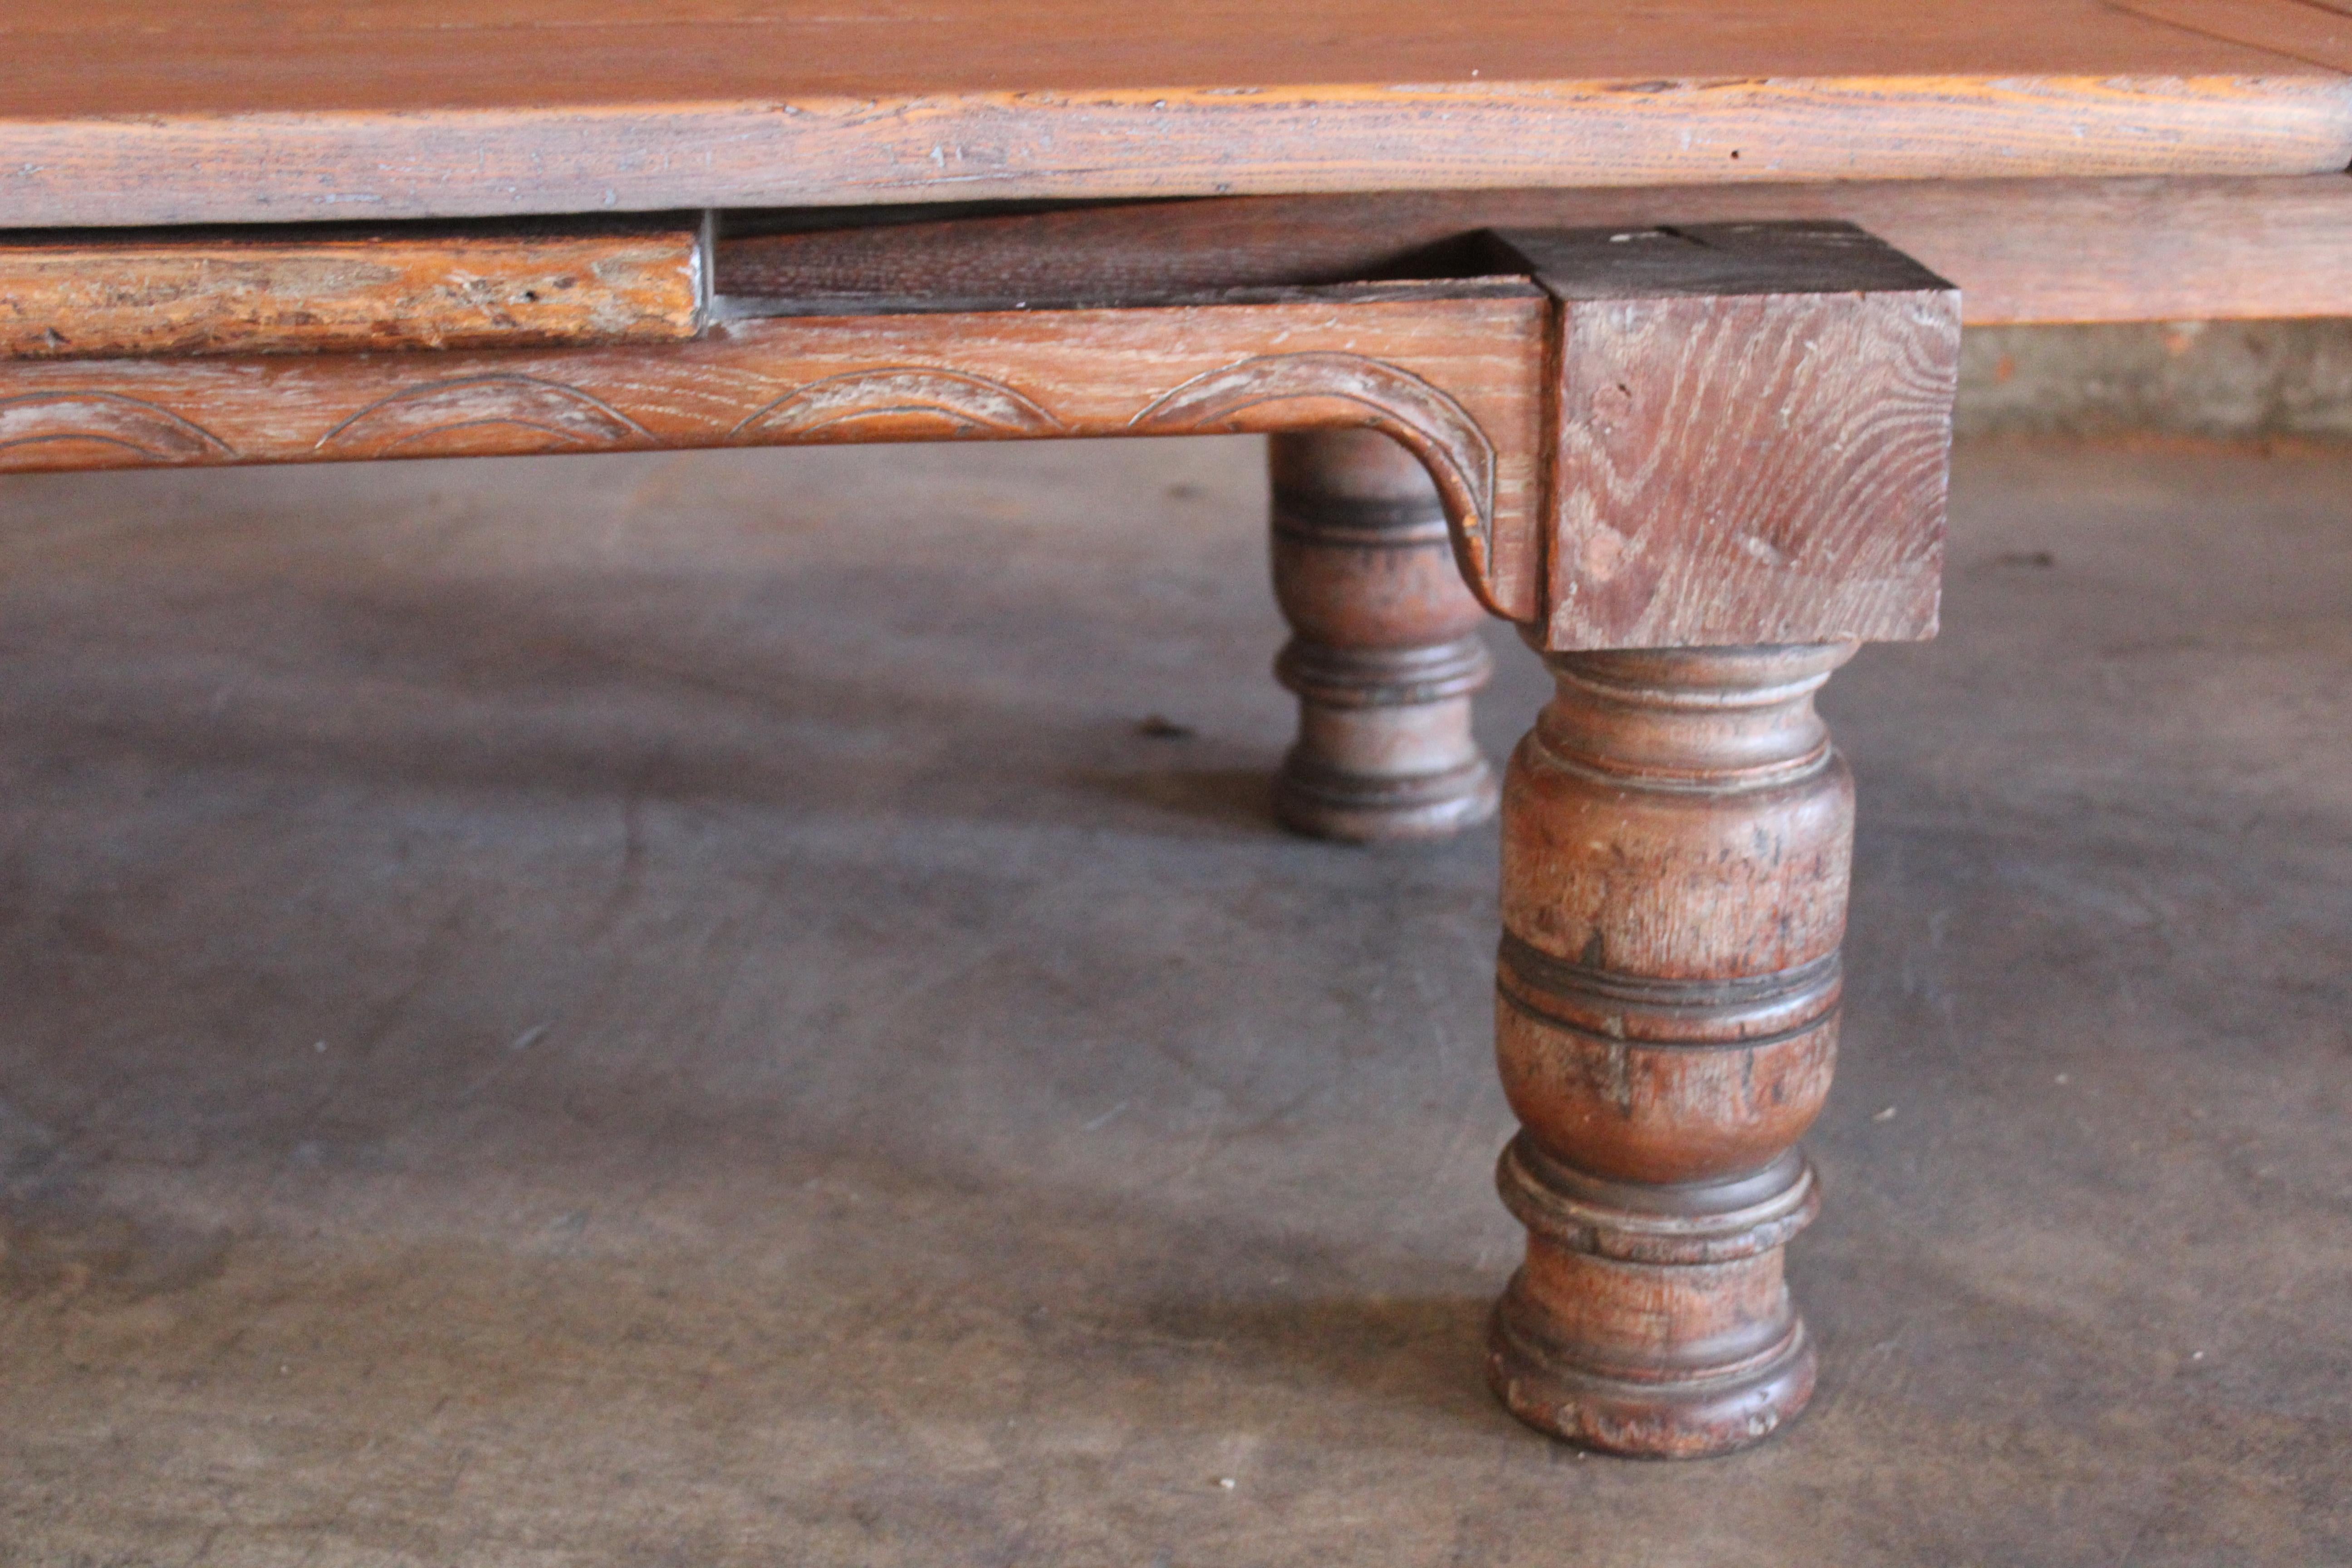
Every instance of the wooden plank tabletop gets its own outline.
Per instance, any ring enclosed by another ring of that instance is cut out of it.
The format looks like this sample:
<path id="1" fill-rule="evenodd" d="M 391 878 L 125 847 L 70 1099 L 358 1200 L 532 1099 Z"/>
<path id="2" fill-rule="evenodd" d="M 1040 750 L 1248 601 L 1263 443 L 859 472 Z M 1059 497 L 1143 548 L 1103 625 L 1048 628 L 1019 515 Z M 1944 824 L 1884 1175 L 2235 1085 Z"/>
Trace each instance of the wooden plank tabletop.
<path id="1" fill-rule="evenodd" d="M 1198 0 L 1171 7 L 1076 0 L 268 0 L 220 8 L 170 0 L 0 0 L 0 227 L 1017 198 L 1966 176 L 2315 173 L 2352 164 L 2352 0 Z"/>

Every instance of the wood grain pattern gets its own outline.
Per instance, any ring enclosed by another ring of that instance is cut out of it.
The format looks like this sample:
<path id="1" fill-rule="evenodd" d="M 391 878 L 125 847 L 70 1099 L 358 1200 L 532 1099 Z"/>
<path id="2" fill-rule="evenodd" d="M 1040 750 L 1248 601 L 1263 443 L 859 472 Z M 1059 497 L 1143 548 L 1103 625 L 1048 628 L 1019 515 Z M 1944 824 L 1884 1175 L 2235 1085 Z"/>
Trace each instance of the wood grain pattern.
<path id="1" fill-rule="evenodd" d="M 889 226 L 845 226 L 722 237 L 714 271 L 720 292 L 800 297 L 824 312 L 955 300 L 982 304 L 1141 303 L 1222 289 L 1435 275 L 1478 266 L 1464 241 L 1483 229 L 1832 219 L 1855 222 L 1959 285 L 1968 325 L 2334 316 L 2352 310 L 2352 177 L 2333 174 L 2295 177 L 1837 183 L 1746 186 L 1421 193 L 1234 198 L 1095 206 Z"/>
<path id="2" fill-rule="evenodd" d="M 701 328 L 705 270 L 698 224 L 512 232 L 387 230 L 373 232 L 60 237 L 55 240 L 0 239 L 0 357 L 59 357 L 506 347 L 679 340 Z"/>
<path id="3" fill-rule="evenodd" d="M 0 121 L 0 223 L 16 226 L 270 222 L 334 217 L 457 217 L 711 206 L 782 206 L 1030 198 L 1091 198 L 1528 186 L 1727 184 L 1843 179 L 2334 173 L 2352 163 L 2352 90 L 2338 78 L 2084 79 L 1675 82 L 1642 91 L 1621 82 L 1483 83 L 1472 90 L 1371 87 L 1183 89 L 797 103 L 456 110 L 389 120 L 325 113 Z"/>
<path id="4" fill-rule="evenodd" d="M 1756 225 L 1659 230 L 1513 231 L 1504 236 L 1560 302 L 1554 447 L 1549 459 L 1545 646 L 1555 650 L 1919 638 L 1935 633 L 1960 323 L 1957 299 L 1943 280 L 1848 225 Z"/>
<path id="5" fill-rule="evenodd" d="M 0 76 L 0 224 L 16 226 L 492 215 L 736 205 L 1888 177 L 2323 172 L 2352 164 L 2352 80 L 2329 65 L 2090 0 L 1655 0 L 1635 15 L 1607 0 L 1475 0 L 1439 8 L 1403 0 L 1311 0 L 1272 9 L 1221 0 L 1169 10 L 1049 0 L 778 8 L 722 0 L 663 8 L 632 0 L 543 0 L 491 13 L 451 0 L 292 1 L 255 10 L 121 0 L 76 6 L 5 0 L 0 45 L 28 68 Z"/>
<path id="6" fill-rule="evenodd" d="M 506 0 L 493 8 L 445 0 L 292 0 L 197 13 L 165 0 L 91 0 L 70 6 L 4 0 L 0 37 L 51 69 L 11 75 L 0 109 L 84 110 L 94 83 L 113 84 L 115 106 L 168 112 L 297 109 L 424 110 L 562 100 L 596 104 L 893 97 L 932 92 L 1036 92 L 1079 88 L 1144 91 L 1180 86 L 1678 79 L 2229 75 L 2279 70 L 2278 56 L 2155 22 L 2102 0 L 1916 0 L 1896 11 L 1862 0 L 1647 0 L 1635 10 L 1597 0 L 1469 0 L 1439 10 L 1410 0 L 1305 0 L 1279 8 L 1213 0 L 1146 15 L 1080 0 L 862 0 L 823 6 L 783 6 L 768 0 Z"/>
<path id="7" fill-rule="evenodd" d="M 1814 1356 L 1781 1278 L 1782 1249 L 1820 1205 L 1811 1169 L 1793 1147 L 1823 1105 L 1834 1065 L 1853 787 L 1813 706 L 1813 693 L 1853 649 L 1843 645 L 1549 656 L 1557 690 L 1507 770 L 1503 808 L 1502 940 L 1496 1000 L 1497 1058 L 1507 1095 L 1523 1128 L 1502 1158 L 1497 1184 L 1528 1233 L 1527 1258 L 1498 1305 L 1489 1334 L 1489 1378 L 1508 1409 L 1534 1426 L 1611 1451 L 1675 1458 L 1719 1452 L 1761 1439 L 1802 1407 L 1812 1390 Z"/>
<path id="8" fill-rule="evenodd" d="M 2120 10 L 2174 25 L 2215 39 L 2255 47 L 2305 62 L 2337 70 L 2352 71 L 2352 16 L 2328 5 L 2326 0 L 2115 0 Z"/>
<path id="9" fill-rule="evenodd" d="M 1825 1102 L 1835 1062 L 1853 787 L 1814 707 L 1814 692 L 1863 639 L 1933 632 L 1959 330 L 1957 302 L 1942 279 L 1849 225 L 1760 224 L 1504 234 L 1557 300 L 1546 622 L 1540 632 L 1556 691 L 1506 771 L 1496 1048 L 1506 1094 L 1521 1125 L 1497 1170 L 1504 1202 L 1528 1229 L 1527 1254 L 1489 1324 L 1488 1377 L 1507 1409 L 1538 1428 L 1611 1451 L 1662 1458 L 1721 1453 L 1766 1437 L 1806 1405 L 1816 1360 L 1782 1277 L 1782 1250 L 1820 1205 L 1814 1177 L 1796 1144 Z"/>
<path id="10" fill-rule="evenodd" d="M 1277 434 L 1269 444 L 1272 562 L 1276 601 L 1293 634 L 1276 662 L 1276 677 L 1300 700 L 1299 734 L 1276 775 L 1276 813 L 1286 826 L 1314 836 L 1362 843 L 1440 837 L 1493 815 L 1498 784 L 1472 732 L 1472 697 L 1487 682 L 1492 664 L 1478 629 L 1486 616 L 1455 567 L 1444 503 L 1424 469 L 1401 446 L 1372 430 L 1319 430 Z"/>
<path id="11" fill-rule="evenodd" d="M 1402 299 L 1349 290 L 1271 303 L 1139 310 L 732 321 L 694 342 L 561 350 L 390 354 L 0 362 L 0 471 L 199 463 L 271 462 L 644 449 L 751 444 L 1148 435 L 1343 428 L 1378 429 L 1404 443 L 1426 466 L 1452 517 L 1465 574 L 1495 612 L 1524 619 L 1533 613 L 1546 297 L 1521 279 L 1409 289 Z"/>
<path id="12" fill-rule="evenodd" d="M 1423 462 L 1450 518 L 1465 577 L 1489 609 L 1529 624 L 1553 649 L 1924 637 L 1934 629 L 1958 320 L 1950 290 L 1924 269 L 1847 226 L 1759 226 L 1517 234 L 1514 264 L 1538 277 L 1277 289 L 1260 301 L 1128 309 L 730 319 L 696 342 L 566 350 L 0 363 L 0 469 L 644 449 L 715 445 L 1361 428 L 1394 437 Z"/>
<path id="13" fill-rule="evenodd" d="M 1528 1248 L 1490 1324 L 1488 1375 L 1511 1412 L 1542 1429 L 1615 1451 L 1664 1457 L 1717 1453 L 1766 1436 L 1810 1398 L 1816 1358 L 1782 1280 L 1782 1249 L 1819 1207 L 1812 1172 L 1793 1146 L 1823 1103 L 1833 1067 L 1853 794 L 1811 699 L 1857 639 L 1932 632 L 1959 332 L 1958 300 L 1941 279 L 1848 225 L 1761 225 L 1515 232 L 1472 247 L 1504 250 L 1535 276 L 1267 288 L 1262 297 L 1140 308 L 763 317 L 741 303 L 695 341 L 501 351 L 0 360 L 0 469 L 647 449 L 758 443 L 1266 432 L 1291 435 L 1276 545 L 1285 610 L 1301 634 L 1283 660 L 1310 728 L 1286 774 L 1296 801 L 1340 774 L 1381 785 L 1376 804 L 1458 820 L 1486 800 L 1465 704 L 1486 666 L 1433 552 L 1451 546 L 1472 589 L 1547 649 L 1558 691 L 1507 774 L 1496 1058 L 1520 1131 L 1498 1173 Z M 1328 831 L 1354 801 L 1339 790 L 1302 818 Z M 1415 480 L 1381 439 L 1419 460 Z"/>

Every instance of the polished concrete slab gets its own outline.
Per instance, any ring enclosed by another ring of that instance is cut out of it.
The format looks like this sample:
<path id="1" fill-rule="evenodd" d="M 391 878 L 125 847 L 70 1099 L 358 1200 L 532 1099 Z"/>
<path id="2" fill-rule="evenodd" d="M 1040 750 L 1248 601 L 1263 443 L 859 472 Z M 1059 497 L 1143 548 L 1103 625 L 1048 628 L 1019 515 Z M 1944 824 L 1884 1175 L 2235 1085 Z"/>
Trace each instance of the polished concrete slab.
<path id="1" fill-rule="evenodd" d="M 1791 1257 L 1825 1372 L 1814 1411 L 1759 1450 L 1680 1467 L 1585 1458 L 1514 1426 L 1479 1386 L 1480 1321 L 1517 1244 L 1487 1174 L 1508 1124 L 1487 1057 L 1495 838 L 1378 853 L 1286 839 L 1268 825 L 1265 780 L 1286 738 L 1255 442 L 789 451 L 7 480 L 0 578 L 0 1564 L 36 1565 L 1405 1564 L 2320 1564 L 2352 1557 L 2352 457 L 2116 447 L 1981 445 L 1963 454 L 1943 640 L 1864 652 L 1826 699 L 1863 789 L 1846 1038 L 1838 1090 L 1813 1141 L 1830 1206 Z M 1534 661 L 1504 635 L 1483 731 L 1499 753 L 1542 698 Z"/>

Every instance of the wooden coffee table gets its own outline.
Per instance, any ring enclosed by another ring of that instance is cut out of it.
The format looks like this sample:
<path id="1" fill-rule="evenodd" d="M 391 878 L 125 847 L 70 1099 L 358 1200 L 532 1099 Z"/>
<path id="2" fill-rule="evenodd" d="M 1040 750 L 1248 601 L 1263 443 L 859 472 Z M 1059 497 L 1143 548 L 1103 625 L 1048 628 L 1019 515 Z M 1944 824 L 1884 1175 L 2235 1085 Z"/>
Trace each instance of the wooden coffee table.
<path id="1" fill-rule="evenodd" d="M 526 0 L 501 9 L 431 0 L 208 9 L 142 0 L 0 3 L 0 468 L 21 470 L 873 441 L 1270 432 L 1276 589 L 1295 635 L 1277 668 L 1302 703 L 1279 808 L 1301 830 L 1355 840 L 1442 835 L 1494 809 L 1497 784 L 1468 736 L 1485 614 L 1513 620 L 1558 684 L 1505 774 L 1497 1055 L 1522 1131 L 1502 1156 L 1502 1194 L 1530 1239 L 1493 1321 L 1489 1377 L 1517 1415 L 1575 1441 L 1636 1455 L 1710 1454 L 1762 1437 L 1804 1405 L 1815 1360 L 1782 1280 L 1783 1247 L 1819 1205 L 1798 1141 L 1823 1101 L 1834 1056 L 1853 792 L 1811 696 L 1859 642 L 1933 635 L 1961 324 L 2352 314 L 2352 0 L 1799 0 L 1126 6 L 1046 0 L 852 0 L 818 9 L 730 0 Z"/>

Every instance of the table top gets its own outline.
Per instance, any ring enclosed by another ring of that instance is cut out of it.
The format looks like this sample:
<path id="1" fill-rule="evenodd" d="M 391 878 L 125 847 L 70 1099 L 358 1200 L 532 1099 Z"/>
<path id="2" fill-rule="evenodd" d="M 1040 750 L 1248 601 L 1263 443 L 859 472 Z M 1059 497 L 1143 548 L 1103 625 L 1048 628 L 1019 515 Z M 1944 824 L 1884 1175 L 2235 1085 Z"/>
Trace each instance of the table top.
<path id="1" fill-rule="evenodd" d="M 1419 188 L 2061 174 L 2319 173 L 2352 164 L 2352 0 L 1194 0 L 1179 7 L 1075 0 L 263 0 L 227 9 L 169 0 L 0 0 L 0 226 L 468 216 L 510 213 Z"/>

